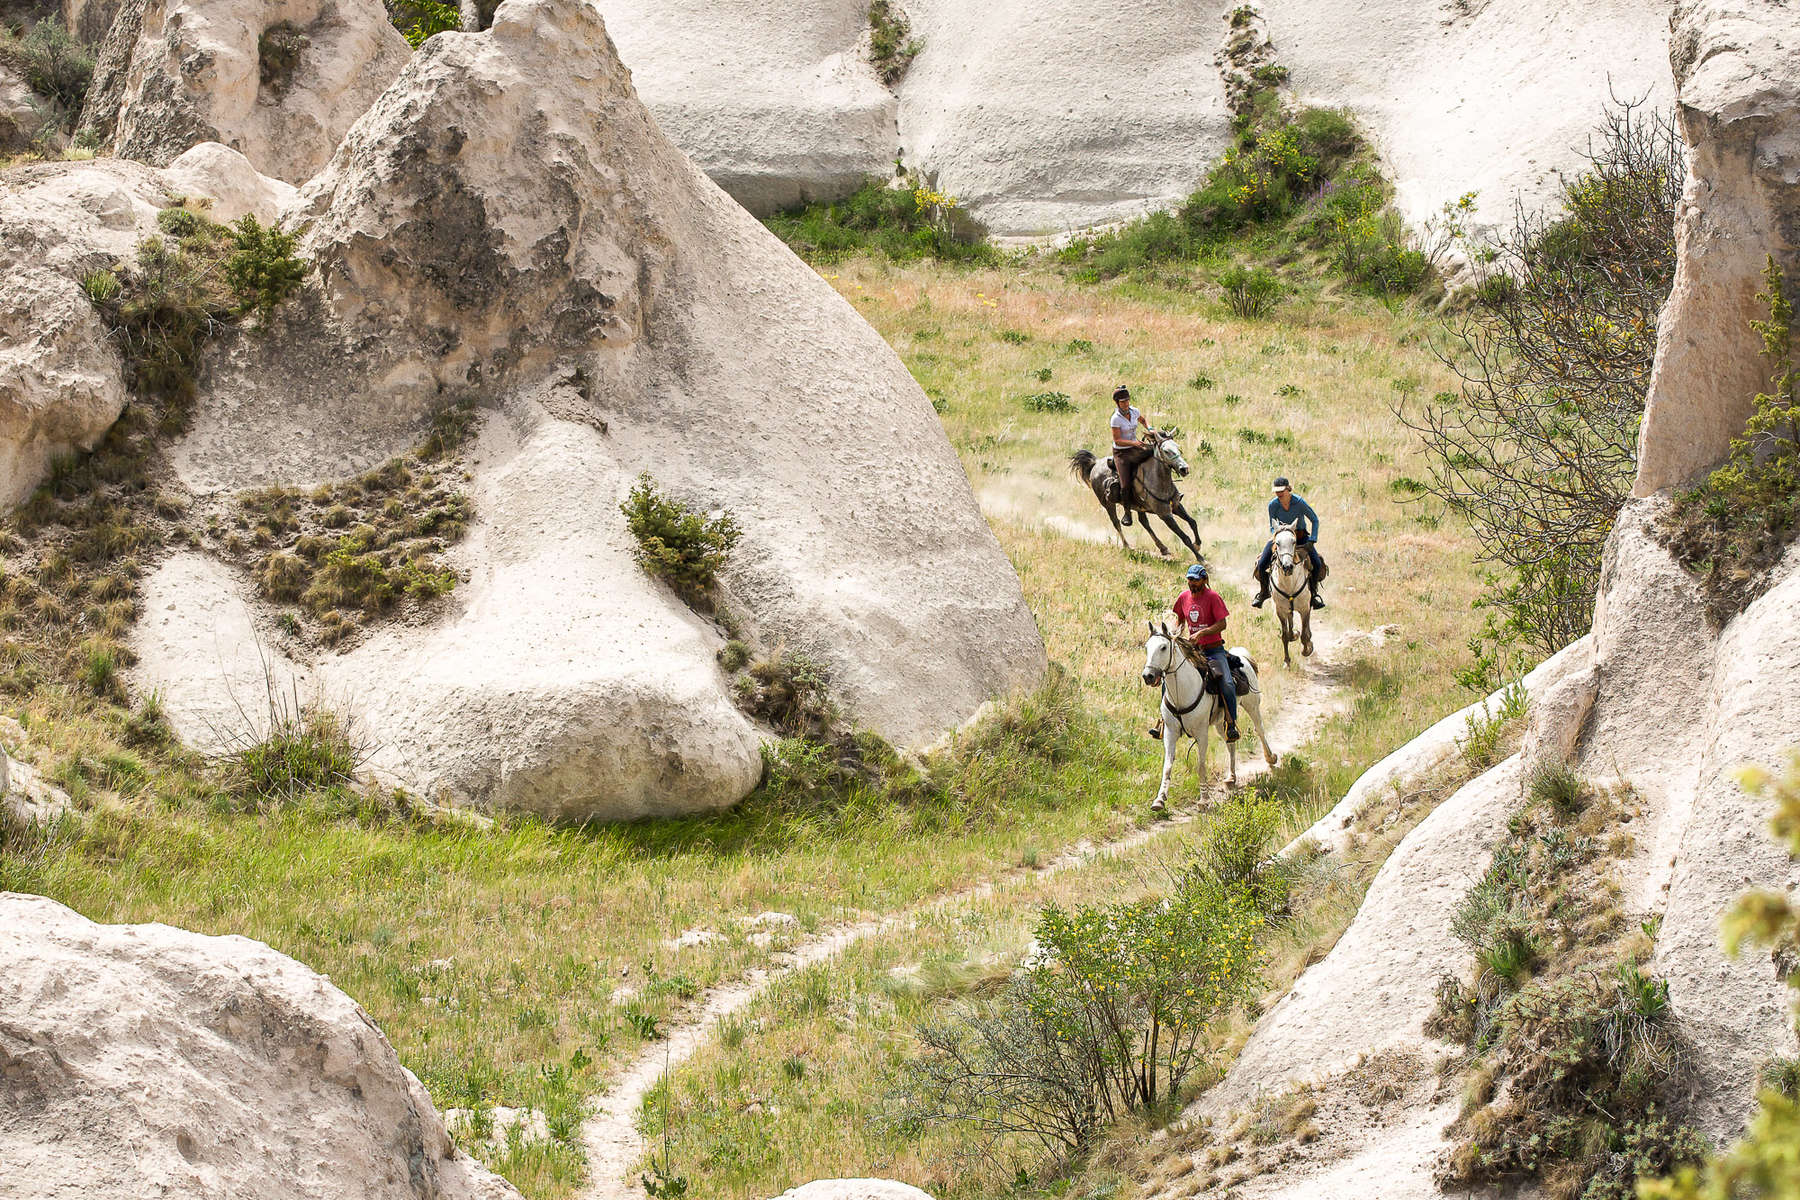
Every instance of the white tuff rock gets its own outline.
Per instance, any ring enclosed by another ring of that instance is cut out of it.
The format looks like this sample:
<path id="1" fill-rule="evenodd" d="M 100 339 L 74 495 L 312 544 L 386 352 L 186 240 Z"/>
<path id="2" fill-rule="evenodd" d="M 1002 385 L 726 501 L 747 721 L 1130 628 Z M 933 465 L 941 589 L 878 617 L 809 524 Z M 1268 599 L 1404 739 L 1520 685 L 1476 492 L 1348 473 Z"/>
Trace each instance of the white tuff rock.
<path id="1" fill-rule="evenodd" d="M 138 682 L 163 688 L 170 717 L 192 738 L 237 721 L 237 697 L 257 696 L 265 664 L 355 712 L 380 748 L 375 769 L 421 793 L 572 818 L 621 818 L 712 809 L 739 800 L 760 778 L 762 734 L 740 713 L 715 658 L 722 635 L 637 565 L 619 505 L 641 471 L 697 508 L 730 510 L 744 532 L 724 575 L 733 604 L 761 644 L 808 652 L 830 668 L 834 695 L 852 720 L 903 746 L 931 741 L 992 697 L 1038 681 L 1046 655 L 1011 568 L 981 517 L 929 402 L 892 351 L 851 307 L 670 145 L 637 99 L 592 3 L 508 0 L 489 31 L 432 38 L 358 124 L 299 200 L 321 285 L 277 314 L 270 330 L 226 335 L 211 356 L 191 432 L 171 452 L 184 483 L 203 495 L 263 484 L 303 485 L 357 473 L 410 446 L 446 402 L 469 397 L 487 413 L 470 457 L 475 523 L 450 560 L 465 576 L 433 624 L 379 628 L 347 652 L 290 662 L 261 634 L 249 582 L 194 552 L 171 557 L 146 579 Z"/>
<path id="2" fill-rule="evenodd" d="M 929 1195 L 916 1187 L 892 1181 L 873 1179 L 818 1180 L 792 1189 L 775 1200 L 932 1200 Z"/>
<path id="3" fill-rule="evenodd" d="M 243 153 L 259 172 L 298 185 L 326 163 L 344 133 L 393 79 L 408 59 L 409 49 L 378 0 L 124 0 L 103 46 L 81 123 L 123 157 L 164 166 L 201 141 L 220 142 Z M 292 63 L 276 58 L 283 46 Z"/>
<path id="4" fill-rule="evenodd" d="M 208 937 L 162 925 L 101 925 L 43 897 L 0 893 L 0 1162 L 0 1198 L 7 1200 L 136 1200 L 149 1194 L 237 1200 L 517 1200 L 515 1190 L 454 1147 L 429 1099 L 366 1013 L 323 976 L 258 942 L 237 936 Z"/>
<path id="5" fill-rule="evenodd" d="M 1794 287 L 1800 260 L 1792 225 L 1800 204 L 1800 67 L 1793 50 L 1800 41 L 1800 10 L 1769 0 L 1682 0 L 1672 19 L 1671 59 L 1679 93 L 1678 115 L 1689 152 L 1688 175 L 1676 225 L 1678 270 L 1659 325 L 1656 363 L 1641 432 L 1637 496 L 1683 484 L 1722 459 L 1752 411 L 1752 397 L 1768 388 L 1770 368 L 1750 321 L 1768 318 L 1767 304 L 1758 300 L 1766 258 L 1772 254 Z"/>

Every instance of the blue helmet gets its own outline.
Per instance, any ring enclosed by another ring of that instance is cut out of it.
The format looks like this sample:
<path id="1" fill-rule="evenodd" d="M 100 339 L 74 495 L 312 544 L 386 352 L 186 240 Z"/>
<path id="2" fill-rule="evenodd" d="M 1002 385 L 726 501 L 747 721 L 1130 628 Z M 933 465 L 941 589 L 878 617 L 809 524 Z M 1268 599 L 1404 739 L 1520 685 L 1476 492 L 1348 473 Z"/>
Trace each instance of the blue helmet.
<path id="1" fill-rule="evenodd" d="M 1208 578 L 1208 573 L 1206 567 L 1201 564 L 1196 564 L 1189 567 L 1186 573 L 1186 578 L 1190 580 L 1203 579 Z"/>

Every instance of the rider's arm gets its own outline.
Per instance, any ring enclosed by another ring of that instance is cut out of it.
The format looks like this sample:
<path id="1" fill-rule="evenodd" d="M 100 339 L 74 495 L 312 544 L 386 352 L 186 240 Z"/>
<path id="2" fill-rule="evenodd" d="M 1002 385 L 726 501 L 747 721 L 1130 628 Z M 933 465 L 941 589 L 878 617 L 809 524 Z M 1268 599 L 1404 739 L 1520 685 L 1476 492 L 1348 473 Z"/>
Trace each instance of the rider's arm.
<path id="1" fill-rule="evenodd" d="M 1304 510 L 1303 515 L 1310 527 L 1307 540 L 1317 543 L 1320 523 L 1317 513 L 1308 503 Z"/>
<path id="2" fill-rule="evenodd" d="M 1202 637 L 1209 636 L 1216 633 L 1222 634 L 1227 625 L 1227 619 L 1223 618 L 1218 621 L 1197 631 L 1195 637 Z"/>

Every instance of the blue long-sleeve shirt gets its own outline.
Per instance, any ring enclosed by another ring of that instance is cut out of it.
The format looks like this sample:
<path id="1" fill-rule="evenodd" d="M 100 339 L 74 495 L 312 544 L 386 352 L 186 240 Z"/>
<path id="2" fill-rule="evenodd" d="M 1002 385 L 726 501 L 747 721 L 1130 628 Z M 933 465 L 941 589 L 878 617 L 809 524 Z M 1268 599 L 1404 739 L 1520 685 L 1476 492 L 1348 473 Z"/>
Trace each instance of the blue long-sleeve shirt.
<path id="1" fill-rule="evenodd" d="M 1297 495 L 1290 495 L 1288 506 L 1284 509 L 1279 498 L 1272 498 L 1268 506 L 1270 533 L 1274 532 L 1278 524 L 1293 523 L 1297 518 L 1303 522 L 1301 528 L 1308 540 L 1317 542 L 1320 523 L 1317 514 L 1304 499 Z"/>

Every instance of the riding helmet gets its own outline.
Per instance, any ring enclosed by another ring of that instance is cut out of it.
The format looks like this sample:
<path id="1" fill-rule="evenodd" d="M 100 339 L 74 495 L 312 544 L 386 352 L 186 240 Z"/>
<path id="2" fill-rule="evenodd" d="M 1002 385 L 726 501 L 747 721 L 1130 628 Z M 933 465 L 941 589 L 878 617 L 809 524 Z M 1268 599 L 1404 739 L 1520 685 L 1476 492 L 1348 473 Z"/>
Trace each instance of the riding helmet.
<path id="1" fill-rule="evenodd" d="M 1112 398 L 1115 402 L 1123 399 L 1126 400 L 1130 399 L 1130 393 L 1127 386 L 1121 384 L 1114 391 Z"/>

